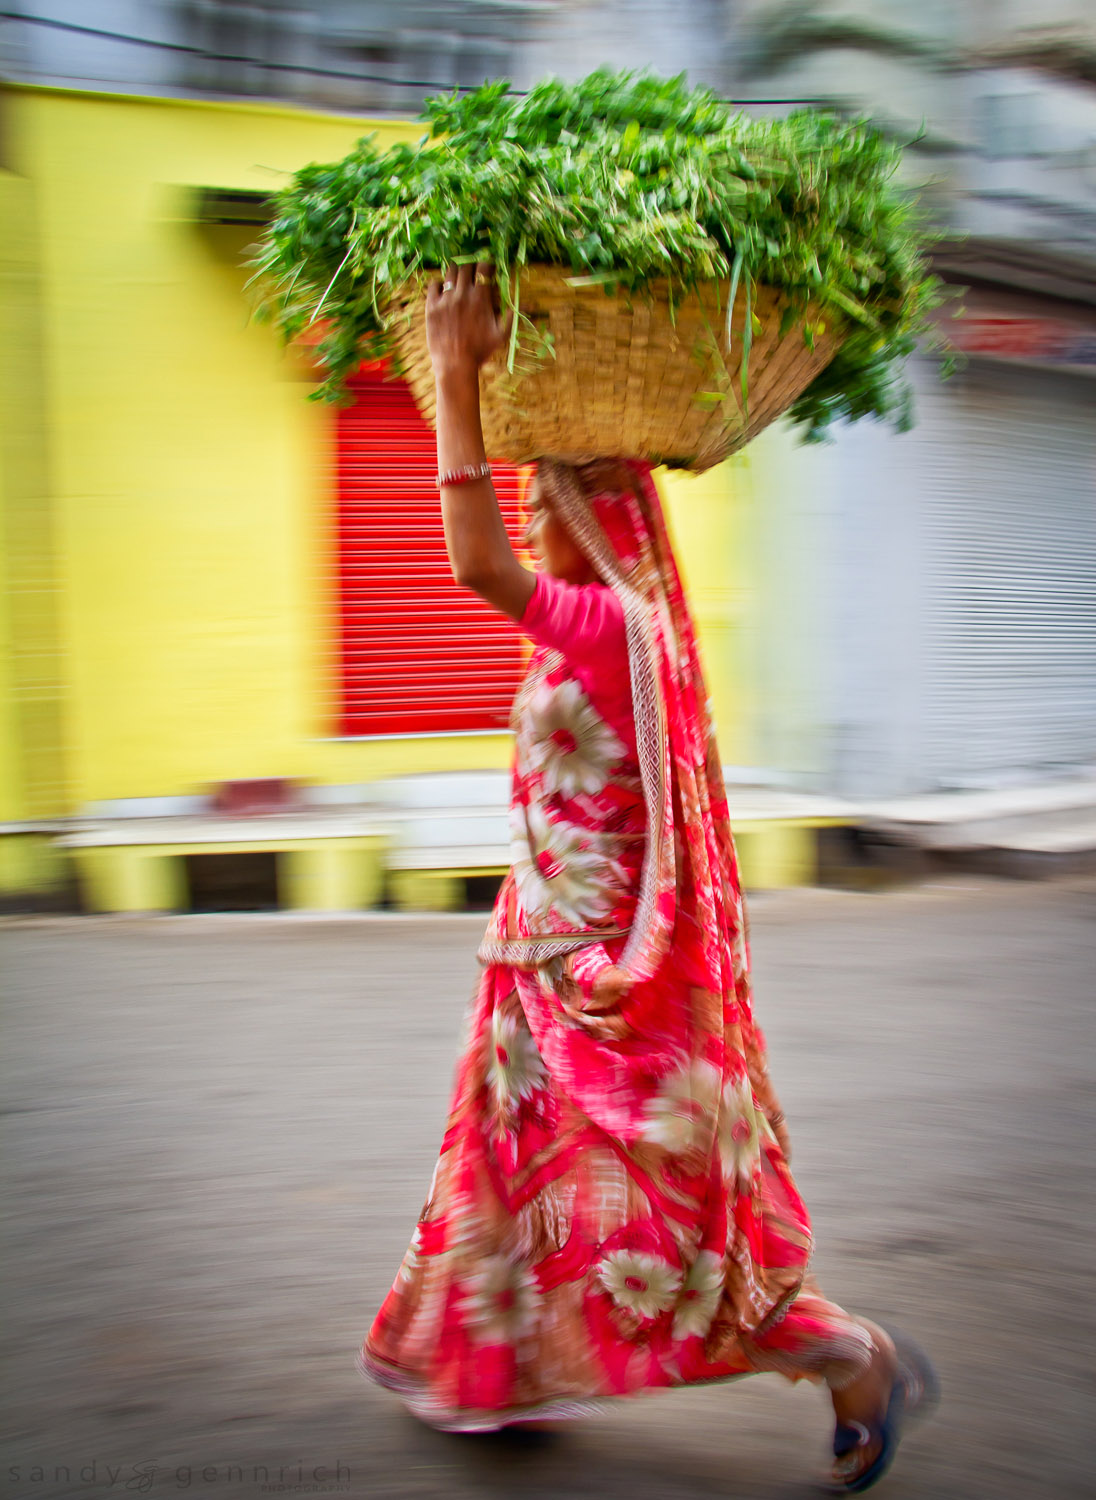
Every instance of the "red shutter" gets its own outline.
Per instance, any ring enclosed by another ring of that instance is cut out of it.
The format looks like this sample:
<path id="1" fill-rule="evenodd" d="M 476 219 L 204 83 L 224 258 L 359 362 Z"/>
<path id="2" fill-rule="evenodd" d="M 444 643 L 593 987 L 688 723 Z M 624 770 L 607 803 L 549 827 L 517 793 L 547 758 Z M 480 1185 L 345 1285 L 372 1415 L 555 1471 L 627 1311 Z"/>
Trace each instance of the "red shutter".
<path id="1" fill-rule="evenodd" d="M 406 384 L 363 372 L 352 385 L 354 404 L 341 409 L 337 421 L 339 591 L 341 660 L 340 733 L 357 736 L 506 729 L 511 702 L 524 666 L 525 648 L 514 625 L 453 581 L 447 557 L 435 480 L 437 470 L 435 436 L 419 414 Z M 519 471 L 497 464 L 493 475 L 504 519 L 515 543 L 520 538 Z"/>

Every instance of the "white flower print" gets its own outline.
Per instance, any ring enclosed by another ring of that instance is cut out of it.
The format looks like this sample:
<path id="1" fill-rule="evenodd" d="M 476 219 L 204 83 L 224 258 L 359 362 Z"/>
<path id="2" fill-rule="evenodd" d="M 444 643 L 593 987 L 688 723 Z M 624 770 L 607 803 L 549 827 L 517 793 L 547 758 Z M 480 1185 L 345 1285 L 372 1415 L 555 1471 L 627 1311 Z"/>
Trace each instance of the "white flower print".
<path id="1" fill-rule="evenodd" d="M 623 1250 L 609 1253 L 597 1268 L 596 1274 L 602 1285 L 617 1304 L 644 1320 L 653 1320 L 673 1305 L 682 1281 L 681 1271 L 658 1256 L 644 1252 Z"/>
<path id="2" fill-rule="evenodd" d="M 511 849 L 514 873 L 521 902 L 528 914 L 543 919 L 551 909 L 572 926 L 585 927 L 608 916 L 620 874 L 618 866 L 599 849 L 599 834 L 560 822 L 550 822 L 539 805 L 531 804 L 524 808 L 516 805 L 513 812 Z"/>
<path id="3" fill-rule="evenodd" d="M 415 1229 L 412 1239 L 398 1270 L 398 1280 L 405 1282 L 413 1281 L 421 1262 L 421 1223 Z"/>
<path id="4" fill-rule="evenodd" d="M 675 1338 L 680 1339 L 691 1336 L 706 1336 L 721 1300 L 724 1286 L 724 1269 L 722 1257 L 709 1250 L 701 1250 L 687 1273 L 674 1315 L 673 1332 Z"/>
<path id="5" fill-rule="evenodd" d="M 646 1118 L 641 1128 L 643 1139 L 675 1153 L 688 1151 L 710 1135 L 719 1094 L 720 1072 L 710 1063 L 694 1060 L 683 1064 L 664 1081 L 658 1092 L 645 1103 Z"/>
<path id="6" fill-rule="evenodd" d="M 546 1083 L 547 1075 L 545 1066 L 532 1036 L 522 1018 L 512 1012 L 496 1010 L 491 1019 L 487 1076 L 499 1104 L 512 1103 L 529 1098 Z"/>
<path id="7" fill-rule="evenodd" d="M 749 1187 L 760 1152 L 757 1112 L 748 1078 L 743 1076 L 729 1081 L 724 1088 L 721 1102 L 718 1129 L 718 1139 L 725 1182 L 736 1177 L 742 1190 Z"/>
<path id="8" fill-rule="evenodd" d="M 466 1277 L 461 1309 L 466 1324 L 483 1343 L 514 1343 L 528 1335 L 535 1325 L 540 1294 L 536 1281 L 529 1270 L 500 1256 L 492 1256 L 483 1260 L 479 1269 Z"/>
<path id="9" fill-rule="evenodd" d="M 600 718 L 576 681 L 568 678 L 553 688 L 542 688 L 533 698 L 527 709 L 530 738 L 529 751 L 530 767 L 540 771 L 545 792 L 572 798 L 582 793 L 595 794 L 606 786 L 611 768 L 625 756 L 625 748 L 611 728 Z"/>
<path id="10" fill-rule="evenodd" d="M 548 996 L 557 994 L 565 973 L 565 960 L 561 955 L 547 960 L 538 967 L 536 975 L 542 993 Z"/>

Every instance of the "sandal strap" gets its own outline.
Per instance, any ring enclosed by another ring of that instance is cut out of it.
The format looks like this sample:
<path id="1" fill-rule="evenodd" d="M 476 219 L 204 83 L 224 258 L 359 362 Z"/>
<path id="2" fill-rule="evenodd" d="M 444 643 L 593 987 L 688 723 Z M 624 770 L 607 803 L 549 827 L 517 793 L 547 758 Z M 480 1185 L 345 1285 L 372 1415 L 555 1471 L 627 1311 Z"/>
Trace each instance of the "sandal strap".
<path id="1" fill-rule="evenodd" d="M 834 1431 L 833 1452 L 835 1457 L 843 1457 L 862 1447 L 867 1446 L 873 1439 L 881 1436 L 881 1430 L 877 1425 L 870 1426 L 854 1421 L 846 1424 L 837 1424 Z"/>

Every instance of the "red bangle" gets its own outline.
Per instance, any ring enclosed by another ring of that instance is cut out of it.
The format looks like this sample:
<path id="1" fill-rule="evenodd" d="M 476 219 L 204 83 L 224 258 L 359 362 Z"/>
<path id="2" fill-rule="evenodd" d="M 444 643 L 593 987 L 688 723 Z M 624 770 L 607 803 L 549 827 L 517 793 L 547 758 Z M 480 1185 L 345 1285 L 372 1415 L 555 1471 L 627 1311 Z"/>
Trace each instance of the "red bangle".
<path id="1" fill-rule="evenodd" d="M 436 486 L 439 490 L 446 486 L 465 484 L 492 477 L 492 471 L 489 463 L 483 462 L 479 464 L 471 464 L 449 471 L 439 472 L 436 477 Z"/>

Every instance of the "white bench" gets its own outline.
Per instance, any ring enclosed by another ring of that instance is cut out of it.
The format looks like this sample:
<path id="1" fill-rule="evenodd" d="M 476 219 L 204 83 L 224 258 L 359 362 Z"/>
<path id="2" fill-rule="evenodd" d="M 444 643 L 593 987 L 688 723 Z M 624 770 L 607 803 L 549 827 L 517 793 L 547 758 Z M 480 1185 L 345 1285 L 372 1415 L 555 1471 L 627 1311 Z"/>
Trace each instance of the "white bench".
<path id="1" fill-rule="evenodd" d="M 189 856 L 266 852 L 275 854 L 279 905 L 292 910 L 345 911 L 376 905 L 381 898 L 387 830 L 359 809 L 310 808 L 297 812 L 234 817 L 194 811 L 172 816 L 116 816 L 77 820 L 56 842 L 74 860 L 86 904 L 92 911 L 137 912 L 187 910 L 189 903 L 184 860 Z"/>
<path id="2" fill-rule="evenodd" d="M 466 878 L 504 875 L 510 866 L 509 804 L 510 772 L 488 771 L 413 775 L 375 783 L 365 789 L 372 814 L 391 831 L 386 861 L 389 896 L 398 908 L 408 910 L 453 910 L 463 905 Z"/>
<path id="3" fill-rule="evenodd" d="M 489 770 L 419 774 L 351 786 L 306 787 L 299 811 L 234 817 L 208 812 L 203 798 L 142 799 L 94 806 L 56 840 L 76 865 L 88 906 L 100 911 L 158 911 L 187 909 L 186 863 L 186 856 L 265 852 L 277 855 L 278 904 L 291 909 L 346 911 L 378 904 L 384 894 L 403 910 L 454 910 L 465 904 L 466 882 L 472 877 L 503 877 L 511 862 L 509 825 L 510 771 Z M 728 788 L 732 822 L 747 884 L 757 889 L 810 883 L 817 876 L 817 829 L 858 821 L 849 804 L 795 792 L 730 784 Z"/>
<path id="4" fill-rule="evenodd" d="M 462 904 L 464 879 L 478 875 L 504 875 L 510 866 L 509 803 L 511 778 L 508 770 L 414 775 L 376 783 L 365 789 L 376 815 L 392 829 L 387 860 L 389 892 L 396 905 L 406 909 L 449 910 Z M 817 830 L 855 822 L 854 808 L 839 799 L 768 787 L 733 785 L 728 786 L 731 817 L 745 882 L 755 888 L 773 888 L 812 883 L 818 872 Z"/>

